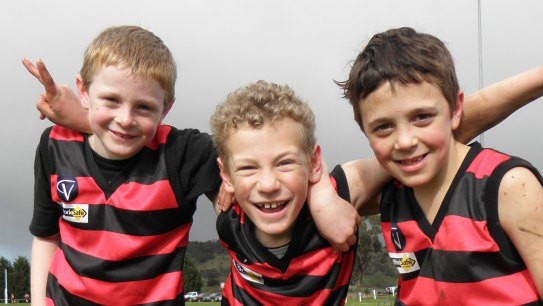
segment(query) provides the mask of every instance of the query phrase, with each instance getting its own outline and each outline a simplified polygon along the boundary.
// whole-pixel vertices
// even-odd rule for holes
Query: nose
[[[418,140],[412,129],[408,127],[403,127],[405,128],[398,128],[396,133],[396,137],[394,145],[394,149],[399,150],[408,150],[412,148],[418,144]]]
[[[115,122],[121,126],[127,128],[135,125],[136,123],[132,110],[128,107],[122,107],[117,110],[117,112],[115,118]]]
[[[257,185],[258,191],[264,193],[270,193],[274,192],[279,189],[280,184],[278,179],[276,175],[273,171],[262,171],[259,177],[259,179]]]

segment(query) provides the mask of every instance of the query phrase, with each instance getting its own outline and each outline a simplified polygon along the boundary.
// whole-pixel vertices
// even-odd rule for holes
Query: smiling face
[[[377,158],[384,168],[393,176],[407,186],[415,188],[422,186],[442,183],[445,177],[450,177],[459,161],[456,155],[455,142],[452,131],[458,127],[461,115],[463,95],[459,92],[458,101],[452,115],[447,101],[437,86],[424,81],[418,84],[411,84],[407,85],[397,84],[393,87],[387,82],[359,102],[359,110],[361,115],[364,131]]]
[[[226,183],[227,190],[234,193],[240,206],[256,226],[255,236],[265,247],[277,247],[282,246],[290,242],[292,229],[297,217],[305,202],[307,197],[309,183],[318,181],[320,174],[320,147],[316,145],[311,155],[308,155],[302,144],[301,132],[303,128],[301,124],[289,118],[285,118],[273,123],[268,122],[258,128],[251,127],[246,123],[233,130],[226,140],[226,148],[229,153],[227,162],[219,160],[222,176]]]
[[[158,125],[166,114],[169,108],[165,107],[165,92],[156,80],[150,79],[136,78],[131,75],[129,70],[111,66],[107,66],[99,70],[95,75],[88,89],[84,87],[79,77],[77,83],[83,106],[89,110],[89,122],[93,134],[89,138],[90,146],[96,153],[105,158],[118,160],[130,158],[136,154],[154,138]]]

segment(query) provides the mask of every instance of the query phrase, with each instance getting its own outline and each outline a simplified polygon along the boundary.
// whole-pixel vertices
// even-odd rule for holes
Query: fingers
[[[349,236],[345,242],[338,242],[333,245],[334,249],[334,252],[340,251],[341,252],[346,252],[352,247],[356,244],[357,240],[356,235],[356,231],[355,229],[355,233]]]
[[[346,243],[342,243],[344,244],[337,244],[334,248],[334,253],[337,252],[347,252],[349,249],[350,248],[348,244]]]
[[[47,96],[55,96],[57,93],[57,89],[54,80],[48,71],[45,65],[41,59],[37,59],[35,66],[28,58],[23,58],[22,62],[27,71],[31,74],[44,86]]]
[[[220,187],[219,192],[217,198],[217,207],[218,211],[227,211],[235,200],[234,194],[227,191],[224,187],[224,182],[223,182]]]
[[[48,71],[45,65],[41,59],[38,59],[36,65],[37,65],[37,69],[41,78],[41,81],[45,89],[47,97],[48,96],[55,96],[57,93],[57,89],[54,80]]]
[[[40,94],[37,101],[36,106],[40,113],[40,119],[43,120],[50,117],[53,111],[47,99],[44,95]]]
[[[42,82],[38,68],[29,60],[27,58],[23,58],[22,62],[24,66],[30,74],[31,74],[43,84],[43,82]]]

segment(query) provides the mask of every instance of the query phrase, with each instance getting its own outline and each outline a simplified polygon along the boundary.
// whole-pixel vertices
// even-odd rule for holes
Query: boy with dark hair
[[[543,179],[536,169],[526,161],[491,149],[482,148],[478,143],[467,146],[456,140],[453,133],[460,126],[464,96],[458,84],[452,58],[444,44],[434,36],[417,32],[410,28],[399,28],[376,34],[358,56],[352,67],[348,80],[341,84],[353,108],[356,120],[369,141],[371,147],[380,163],[396,180],[383,189],[380,207],[383,233],[389,254],[400,274],[397,301],[400,305],[513,305],[540,304],[543,291]]]

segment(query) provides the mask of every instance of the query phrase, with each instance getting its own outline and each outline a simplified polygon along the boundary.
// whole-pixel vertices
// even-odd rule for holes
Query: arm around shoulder
[[[505,174],[500,184],[499,190],[498,203],[499,218],[503,229],[516,248],[528,268],[538,290],[539,296],[543,298],[543,189],[542,182],[527,168],[518,167],[510,170]]]
[[[350,161],[341,165],[347,178],[351,198],[351,202],[358,211],[360,215],[364,216],[378,214],[381,191],[385,184],[391,180],[392,178],[379,163],[375,157],[367,159]]]
[[[465,100],[463,107],[464,116],[459,127],[455,133],[456,139],[462,142],[466,143],[477,136],[501,122],[514,112],[527,104],[543,95],[543,64],[529,70],[488,86],[469,96]]]

